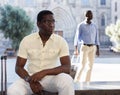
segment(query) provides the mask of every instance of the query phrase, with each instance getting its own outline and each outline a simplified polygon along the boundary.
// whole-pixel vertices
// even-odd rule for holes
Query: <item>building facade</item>
[[[56,26],[55,29],[56,33],[61,34],[68,42],[71,50],[72,48],[73,50],[73,42],[76,28],[77,24],[84,20],[84,12],[89,9],[93,11],[93,15],[94,17],[93,21],[97,24],[99,32],[99,35],[101,47],[107,47],[111,44],[110,43],[108,36],[106,36],[105,31],[106,26],[112,23],[115,23],[120,17],[120,12],[119,8],[120,2],[119,0],[1,0],[0,3],[1,7],[2,6],[5,4],[10,4],[14,6],[18,6],[24,9],[35,23],[36,25],[36,16],[38,12],[44,9],[47,9],[53,11],[55,15],[55,17],[56,23],[55,21]],[[37,27],[36,28],[35,26],[34,31],[37,31]],[[58,33],[59,32],[61,33]]]

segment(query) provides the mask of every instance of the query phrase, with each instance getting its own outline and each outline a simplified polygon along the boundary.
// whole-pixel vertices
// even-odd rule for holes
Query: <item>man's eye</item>
[[[56,21],[54,20],[43,20],[43,23],[54,23]]]

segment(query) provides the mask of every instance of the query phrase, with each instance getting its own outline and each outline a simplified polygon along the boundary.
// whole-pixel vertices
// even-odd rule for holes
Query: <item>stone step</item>
[[[75,95],[120,95],[120,89],[113,89],[109,90],[77,90],[75,91]],[[45,93],[41,95],[57,95],[59,94],[48,92],[43,92]],[[0,91],[0,95],[3,95],[1,93]],[[34,95],[38,95],[36,94],[31,94]],[[4,93],[4,95],[5,95],[5,94]]]
[[[84,82],[79,82],[75,83],[75,95],[120,95],[120,81],[101,81],[99,82],[88,82],[90,83],[86,82],[88,83]],[[45,91],[42,95],[59,95],[57,93],[53,93]],[[33,95],[35,95],[34,93]],[[1,92],[0,94],[1,95]]]

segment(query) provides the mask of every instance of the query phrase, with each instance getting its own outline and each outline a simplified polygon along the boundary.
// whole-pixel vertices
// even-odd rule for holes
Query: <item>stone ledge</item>
[[[120,81],[101,81],[103,82],[100,81],[98,82],[88,82],[90,83],[82,82],[76,82],[74,86],[75,86],[75,95],[120,95]],[[44,90],[43,94],[40,95],[59,95],[57,93],[53,93],[45,91]],[[35,95],[37,94],[32,94]],[[1,95],[1,91],[0,94]]]
[[[109,90],[77,90],[75,91],[75,95],[120,95],[120,89],[113,89]],[[41,95],[59,95],[55,93],[45,92],[45,93]],[[37,94],[33,94],[31,95],[35,95]],[[1,95],[1,92],[0,94]],[[5,95],[5,94],[4,93],[4,95]]]
[[[75,91],[75,95],[120,95],[120,89],[113,89],[109,90],[79,90]]]

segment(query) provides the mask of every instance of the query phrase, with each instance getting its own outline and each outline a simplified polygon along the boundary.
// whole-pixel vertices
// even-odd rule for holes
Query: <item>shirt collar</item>
[[[49,39],[54,40],[55,35],[56,34],[52,33]],[[40,38],[39,33],[38,31],[36,34],[37,39],[38,38],[39,39]]]
[[[50,37],[51,40],[54,40],[55,34],[53,32],[52,35]]]
[[[89,24],[86,22],[87,20],[86,18],[84,21],[85,24]],[[91,25],[93,23],[92,19],[91,21]]]

